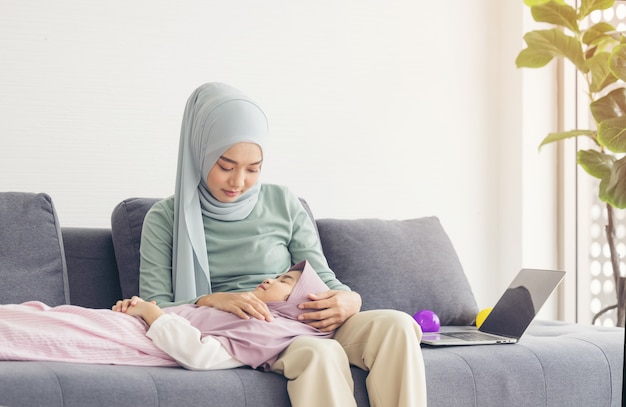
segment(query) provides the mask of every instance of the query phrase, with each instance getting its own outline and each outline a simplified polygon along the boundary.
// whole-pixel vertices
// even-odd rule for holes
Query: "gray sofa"
[[[621,406],[624,330],[619,328],[604,328],[536,320],[518,344],[438,349],[423,347],[429,406]],[[0,303],[15,303],[36,299],[55,306],[66,302],[91,308],[109,308],[117,299],[138,293],[138,245],[143,215],[156,199],[128,199],[113,209],[111,229],[61,228],[51,200],[46,194],[0,193]],[[427,217],[409,220],[362,219],[358,220],[318,219],[316,224],[326,256],[340,279],[362,294],[364,309],[393,308],[412,314],[424,308],[436,310],[443,325],[472,324],[478,310],[470,287],[451,243],[438,219]],[[52,362],[0,361],[0,406],[23,406],[289,406],[284,377],[247,368],[201,372],[169,367],[140,367]],[[358,406],[369,406],[364,379],[368,373],[352,367]]]

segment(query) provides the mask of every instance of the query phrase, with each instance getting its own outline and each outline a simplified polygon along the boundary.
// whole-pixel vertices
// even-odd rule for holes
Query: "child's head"
[[[251,292],[264,302],[286,301],[300,277],[302,273],[297,270],[292,270],[280,275],[274,279],[266,279]]]

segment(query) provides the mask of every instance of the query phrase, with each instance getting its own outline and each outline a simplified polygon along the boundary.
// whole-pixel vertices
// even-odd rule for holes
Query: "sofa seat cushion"
[[[624,329],[570,324],[564,322],[539,320],[533,322],[517,344],[437,347],[423,347],[429,402],[429,407],[460,405],[467,406],[495,407],[516,405],[537,406],[621,406],[622,366],[623,353]]]
[[[361,294],[363,303],[362,309],[396,309],[412,314],[427,308],[436,312],[442,325],[469,325],[474,321],[478,311],[476,301],[452,243],[436,217],[425,217],[408,220],[358,219],[354,220],[336,219],[317,219],[317,225],[324,252],[331,267],[342,282]]]
[[[49,195],[41,193],[9,192],[0,192],[0,280],[0,303],[19,303],[32,300],[37,300],[53,306],[69,303],[68,277],[60,225],[52,200]]]
[[[208,405],[223,406],[288,406],[289,402],[285,377],[275,374],[262,372],[247,368],[206,371],[192,371],[177,367],[150,367],[86,364],[55,362],[0,362],[0,406],[78,406],[103,407],[118,406],[204,406]]]

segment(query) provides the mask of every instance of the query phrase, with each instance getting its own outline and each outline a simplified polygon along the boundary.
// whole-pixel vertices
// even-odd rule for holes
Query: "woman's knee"
[[[414,319],[408,314],[404,312],[395,310],[386,309],[384,310],[376,310],[364,311],[351,317],[337,332],[336,337],[341,343],[344,337],[350,341],[362,341],[368,337],[373,336],[382,335],[386,336],[391,335],[403,335],[416,336],[419,341],[422,335],[422,331]]]
[[[303,370],[311,368],[325,370],[332,369],[346,370],[349,365],[349,360],[342,346],[337,341],[330,339],[321,339],[313,337],[300,337],[291,344],[280,356],[272,368],[272,370],[284,373],[287,376],[300,375]]]
[[[395,310],[385,310],[387,311],[382,318],[388,323],[387,328],[399,330],[404,331],[414,331],[417,329],[420,333],[421,337],[421,330],[419,326],[415,320],[412,316],[404,312]]]
[[[347,357],[340,343],[331,339],[322,339],[311,337],[301,337],[292,344],[296,346],[296,351],[300,353],[300,356],[310,360],[319,358],[321,360],[345,361],[346,365],[348,362]]]

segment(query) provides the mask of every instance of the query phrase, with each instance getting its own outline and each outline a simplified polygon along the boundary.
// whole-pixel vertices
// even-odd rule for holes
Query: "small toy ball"
[[[476,327],[479,328],[492,310],[492,307],[482,309],[477,315],[476,320]]]
[[[440,319],[434,311],[430,310],[421,310],[413,315],[413,317],[420,326],[423,332],[438,332],[440,327]]]

